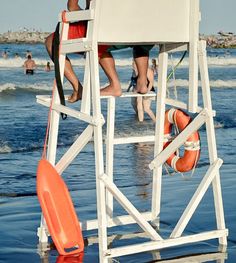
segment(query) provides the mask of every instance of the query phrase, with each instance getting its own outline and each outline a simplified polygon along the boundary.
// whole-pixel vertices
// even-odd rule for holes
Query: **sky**
[[[0,0],[0,33],[7,32],[8,30],[17,31],[24,28],[40,30],[46,32],[51,32],[54,30],[57,20],[58,15],[62,10],[66,9],[66,0],[62,1],[54,0],[7,0],[9,1]],[[232,32],[236,33],[236,18],[235,14],[236,6],[236,0],[200,0],[201,14],[202,19],[200,25],[200,33],[205,34],[215,34],[219,31]],[[84,6],[84,0],[80,1]],[[142,0],[137,0],[138,2]],[[172,0],[175,1],[179,0]]]

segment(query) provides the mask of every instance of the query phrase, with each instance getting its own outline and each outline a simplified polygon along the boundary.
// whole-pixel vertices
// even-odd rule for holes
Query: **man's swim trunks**
[[[108,51],[113,51],[123,49],[128,47],[133,48],[133,57],[136,58],[145,56],[149,56],[149,52],[153,47],[155,45],[127,45],[129,46],[125,45],[113,45],[108,48]]]
[[[34,74],[34,70],[32,69],[26,69],[25,73],[28,75],[33,75]]]

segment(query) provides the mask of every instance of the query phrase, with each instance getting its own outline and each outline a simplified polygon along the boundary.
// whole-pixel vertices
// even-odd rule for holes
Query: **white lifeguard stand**
[[[87,37],[81,39],[67,40],[68,23],[64,23],[64,29],[62,33],[62,45],[60,59],[61,78],[63,79],[65,57],[66,53],[86,52],[86,59],[83,96],[80,110],[76,110],[60,105],[58,94],[56,92],[52,106],[52,112],[48,148],[48,160],[54,165],[60,174],[66,169],[93,136],[94,140],[96,171],[97,219],[81,222],[84,230],[98,229],[99,247],[99,262],[107,263],[109,258],[159,249],[212,239],[218,239],[220,245],[226,247],[228,231],[225,226],[219,171],[222,161],[217,155],[216,143],[213,119],[216,112],[212,110],[206,52],[205,41],[199,41],[199,22],[200,18],[199,5],[199,0],[92,0],[89,10],[70,12],[66,12],[66,21],[71,22],[82,20],[88,20]],[[158,91],[156,101],[156,111],[157,121],[155,129],[155,136],[114,138],[115,98],[108,95],[108,107],[106,149],[106,166],[104,163],[102,129],[105,120],[101,114],[98,54],[97,48],[98,44],[129,44],[133,45],[152,44],[159,44]],[[187,139],[194,132],[206,124],[208,150],[209,154],[209,167],[202,179],[194,194],[168,239],[163,239],[156,231],[150,223],[156,221],[160,216],[160,212],[162,177],[162,166],[169,156],[177,150]],[[113,182],[113,149],[115,144],[133,143],[154,141],[154,157],[149,166],[153,171],[152,202],[150,212],[140,213]],[[189,96],[188,103],[166,98],[168,53],[187,49],[189,53]],[[189,221],[210,185],[213,187],[216,222],[216,230],[189,235],[182,235]],[[60,112],[87,122],[88,126],[59,161],[55,164],[56,158],[58,129]],[[198,114],[193,120],[163,151],[164,129],[164,123],[166,104]],[[108,249],[107,228],[120,225],[132,224],[137,223],[151,240],[140,244]],[[129,214],[117,217],[113,217],[113,199],[114,197]],[[41,243],[47,242],[48,233],[43,219],[37,233]],[[203,100],[203,107],[198,106],[198,66],[200,71]],[[37,102],[49,108],[51,98],[46,96],[37,96]],[[137,94],[125,93],[121,97],[143,96]],[[61,21],[61,14],[58,19]]]

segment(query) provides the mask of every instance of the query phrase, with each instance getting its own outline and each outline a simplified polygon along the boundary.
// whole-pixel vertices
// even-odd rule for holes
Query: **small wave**
[[[0,193],[0,197],[23,197],[32,196],[36,196],[36,193],[18,193],[12,192],[14,193]]]
[[[12,83],[6,83],[4,84],[0,84],[0,93],[6,91],[13,90],[20,91],[24,91],[24,92],[28,90],[43,91],[51,91],[53,87],[53,83],[37,83],[33,84],[25,83],[20,83],[16,84]],[[71,85],[70,86],[69,82],[65,82],[64,87],[63,85],[64,90],[72,90]]]
[[[213,57],[209,56],[207,57],[208,65],[211,66],[235,66],[236,64],[236,58],[231,56],[227,57],[221,56],[223,57]],[[14,58],[4,59],[0,58],[0,68],[16,68],[20,67],[24,64],[25,58]],[[115,60],[116,66],[125,67],[131,67],[132,63],[132,56],[131,56],[127,58],[116,57]],[[84,66],[85,64],[85,60],[82,56],[78,56],[75,58],[76,57],[71,58],[71,61],[74,66]],[[36,65],[43,68],[50,59],[48,58],[34,58]],[[169,59],[169,64],[170,66],[174,64],[175,65],[179,62],[180,58],[176,57]],[[182,62],[180,66],[188,67],[189,63],[189,59],[185,58]],[[151,57],[149,63],[151,66]]]
[[[12,90],[16,90],[17,92],[21,91],[23,92],[32,91],[36,92],[41,91],[52,91],[53,85],[54,84],[45,82],[43,83],[37,83],[33,84],[25,83],[20,83],[16,84],[12,83],[7,83],[0,85],[0,93],[6,91]],[[236,88],[236,79],[234,80],[222,80],[218,80],[210,81],[210,86],[213,88]],[[168,83],[168,88],[175,87],[188,87],[189,83],[188,80],[184,79],[178,79],[174,80],[170,80]],[[66,81],[63,87],[65,91],[70,91],[73,89],[68,81]],[[122,90],[126,91],[127,89],[129,84],[129,80],[126,81],[121,83]],[[104,87],[109,84],[105,83],[100,87]],[[201,81],[199,81],[199,86],[201,86]]]
[[[209,57],[208,55],[207,59],[208,65],[209,67],[214,66],[235,66],[236,64],[236,58],[234,57]],[[125,67],[130,66],[131,68],[132,62],[132,57],[128,58],[123,58],[125,59],[120,58],[116,58],[115,61],[116,66]],[[176,57],[174,58],[169,60],[168,62],[169,66],[175,65],[179,62],[180,58],[176,58]],[[179,67],[188,67],[189,65],[189,59],[187,58],[185,58],[181,63]],[[150,57],[149,64],[150,66],[151,64],[151,59]]]
[[[0,59],[0,68],[17,68],[22,67],[25,61],[25,58],[10,58],[8,59]],[[50,59],[48,58],[33,58],[35,62],[38,67],[44,67]],[[78,66],[84,66],[85,64],[85,59],[83,59],[83,57],[78,56],[78,59],[71,59],[73,65]],[[53,64],[52,61],[51,64]]]
[[[211,80],[210,83],[210,87],[219,88],[236,88],[236,79],[230,80],[223,80],[219,79],[217,80]],[[172,80],[168,82],[168,87],[175,87],[173,86],[180,87],[187,87],[189,84],[188,80],[184,79],[175,79],[177,80]],[[201,86],[201,82],[200,80],[198,85]]]
[[[0,93],[6,91],[11,90],[15,90],[16,88],[15,84],[11,83],[6,83],[1,85],[0,86]]]
[[[6,142],[4,142],[0,141],[0,154],[3,153],[8,153],[12,152],[12,149],[8,146]]]
[[[214,126],[216,129],[223,128],[226,126],[222,123],[220,122],[216,122],[215,121]]]

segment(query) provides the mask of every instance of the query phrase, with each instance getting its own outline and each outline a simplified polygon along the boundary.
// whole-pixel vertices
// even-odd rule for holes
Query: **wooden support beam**
[[[126,197],[116,186],[108,177],[107,175],[103,174],[100,178],[104,183],[109,191],[125,210],[134,218],[136,222],[149,236],[152,240],[162,240],[162,238],[153,228],[142,216],[141,214]]]

